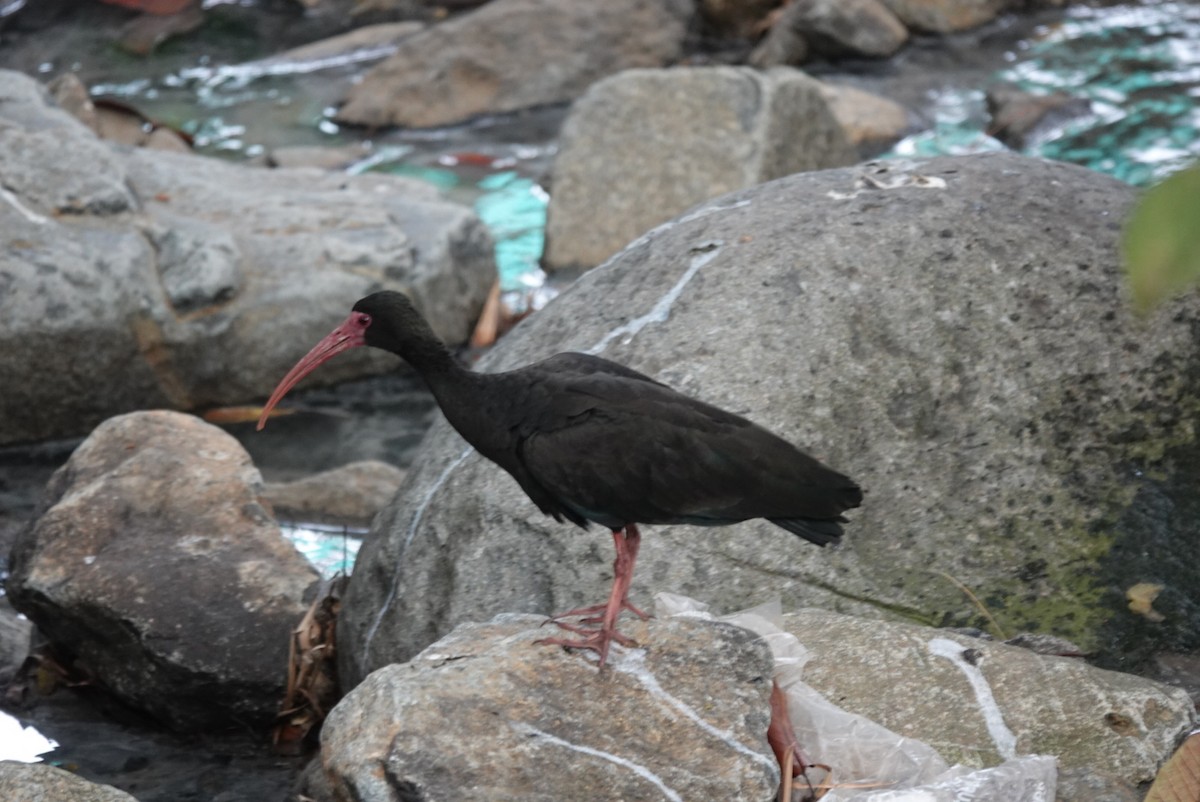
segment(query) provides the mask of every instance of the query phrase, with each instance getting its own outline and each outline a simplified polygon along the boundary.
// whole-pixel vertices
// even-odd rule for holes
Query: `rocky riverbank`
[[[1181,298],[1145,320],[1133,319],[1121,287],[1118,235],[1136,191],[1085,169],[1008,154],[860,163],[861,148],[905,132],[912,108],[814,79],[791,65],[902,55],[1007,12],[1005,3],[794,3],[771,14],[709,2],[586,4],[498,0],[442,21],[406,8],[423,23],[391,41],[396,52],[344,95],[343,122],[431,124],[570,101],[550,186],[548,267],[584,276],[499,343],[480,368],[501,371],[565,349],[597,353],[764,424],[860,480],[867,494],[839,550],[816,550],[767,525],[648,530],[631,597],[660,618],[627,628],[640,648],[620,649],[603,675],[585,655],[536,644],[544,615],[600,599],[608,579],[608,534],[578,531],[543,517],[508,478],[437,421],[407,470],[361,464],[286,487],[269,487],[244,446],[196,413],[251,405],[364,294],[384,287],[406,291],[452,345],[464,343],[496,277],[490,237],[475,213],[404,177],[232,164],[103,140],[79,106],[71,115],[31,76],[0,71],[0,346],[0,440],[27,460],[1,474],[7,598],[38,630],[4,609],[6,705],[62,743],[50,768],[0,763],[0,797],[22,798],[51,787],[57,799],[518,799],[772,799],[781,777],[767,740],[773,680],[786,690],[801,743],[843,801],[858,787],[953,786],[952,763],[995,799],[1135,800],[1194,722],[1200,686],[1195,530],[1196,298]],[[333,594],[280,534],[278,514],[360,526],[380,507],[346,592]],[[307,454],[305,427],[291,428],[286,479],[327,469],[345,432],[317,419],[329,448]],[[284,696],[294,700],[275,736],[293,753],[338,697],[328,722],[315,760],[282,755],[267,742]],[[715,622],[662,592],[690,595],[725,613],[779,599],[786,614]],[[329,364],[327,381],[392,370],[394,359],[362,356]],[[362,404],[395,404],[396,385],[372,384]],[[738,47],[698,46],[699,31]],[[866,747],[906,755],[890,766]]]

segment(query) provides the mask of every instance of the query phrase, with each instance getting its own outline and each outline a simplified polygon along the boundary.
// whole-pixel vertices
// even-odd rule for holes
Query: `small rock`
[[[12,607],[6,596],[0,596],[0,689],[4,688],[20,668],[29,652],[32,633],[32,625],[28,619],[20,615]]]
[[[990,133],[1012,148],[1019,150],[1040,137],[1044,132],[1090,112],[1090,101],[1058,91],[1045,95],[1037,95],[1006,84],[989,88],[986,96],[987,108],[992,120]]]
[[[773,11],[779,6],[779,0],[699,0],[699,12],[716,36],[724,38],[751,38],[764,27]]]
[[[117,45],[128,52],[140,56],[149,55],[160,45],[172,38],[190,33],[204,24],[205,16],[201,5],[184,0],[178,4],[182,7],[177,13],[165,14],[148,13],[140,15],[131,20],[122,30]]]
[[[1008,0],[881,0],[906,26],[913,30],[936,33],[947,33],[969,29],[994,19],[1006,6]]]
[[[187,414],[161,411],[122,415],[100,425],[50,481],[39,514],[15,543],[7,589],[14,607],[26,614],[73,665],[128,704],[182,731],[270,722],[283,691],[290,632],[306,611],[301,596],[318,578],[314,569],[285,539],[259,500],[261,477],[244,450],[230,435]]]
[[[189,152],[192,146],[182,134],[168,127],[157,124],[132,107],[114,100],[93,101],[87,88],[75,73],[67,72],[57,77],[47,85],[47,89],[61,108],[67,111],[101,138],[128,145],[180,152]]]
[[[326,170],[342,170],[370,155],[370,146],[365,144],[356,144],[339,147],[305,146],[294,146],[273,148],[266,155],[266,166],[277,168],[311,167]]]
[[[182,153],[190,152],[192,147],[182,134],[168,127],[162,126],[154,126],[142,141],[141,146],[149,149]]]
[[[663,70],[629,70],[599,83],[574,105],[563,127],[552,177],[553,190],[548,208],[544,264],[548,269],[591,268],[648,230],[708,198],[788,174],[851,163],[855,155],[820,92],[820,84],[799,71],[782,68],[765,73],[746,68],[704,67]]]
[[[859,151],[860,155],[868,157],[885,149],[899,139],[911,127],[908,110],[903,106],[887,98],[846,85],[821,84],[821,92],[834,116],[841,125],[848,139]]]
[[[1155,655],[1147,673],[1151,678],[1186,689],[1200,710],[1200,654],[1187,654],[1164,652]]]
[[[293,788],[294,798],[308,802],[339,802],[334,796],[330,780],[324,771],[319,756],[314,758],[304,767]]]
[[[311,522],[364,527],[369,525],[376,513],[391,500],[407,472],[386,463],[374,459],[350,464],[288,483],[268,483],[261,494],[271,504],[278,519],[299,522]]]
[[[396,47],[400,41],[425,29],[424,23],[413,21],[404,21],[363,26],[342,34],[294,48],[261,60],[249,63],[248,67],[260,67],[267,71],[281,71],[284,67],[316,62],[338,62],[362,58],[371,53],[382,53]]]
[[[493,0],[479,9],[448,20],[402,41],[396,54],[369,72],[350,92],[336,118],[353,125],[433,127],[459,122],[486,113],[499,113],[572,100],[600,79],[624,69],[668,65],[682,56],[684,40],[694,9],[690,0],[608,0],[600,5],[590,0]]]
[[[755,68],[764,69],[780,66],[797,66],[803,64],[809,57],[811,49],[805,35],[790,23],[782,19],[782,14],[780,19],[773,24],[749,56],[748,63]]]
[[[773,661],[766,643],[749,631],[725,624],[679,619],[625,625],[624,631],[645,649],[614,647],[607,669],[598,673],[594,657],[533,642],[557,633],[541,616],[503,614],[487,624],[465,624],[406,663],[389,665],[372,674],[333,709],[322,731],[322,762],[338,799],[372,801],[484,799],[534,802],[669,799],[757,802],[774,798],[780,772],[766,740]]]
[[[49,83],[47,89],[58,105],[73,116],[98,133],[97,112],[87,87],[75,72],[64,72]]]
[[[42,763],[29,764],[12,761],[0,761],[0,799],[21,802],[136,802],[135,798],[111,786],[92,783],[62,769]]]
[[[801,0],[787,7],[777,25],[787,26],[801,34],[815,52],[832,57],[850,56],[855,57],[884,58],[897,52],[907,41],[908,33],[903,24],[878,0]]]

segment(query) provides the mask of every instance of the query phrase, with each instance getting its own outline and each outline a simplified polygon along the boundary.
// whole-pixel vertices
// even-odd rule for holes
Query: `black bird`
[[[603,667],[612,641],[628,645],[633,641],[617,632],[616,621],[623,608],[645,618],[627,599],[640,539],[637,524],[688,524],[714,527],[762,517],[819,546],[834,542],[842,535],[843,511],[859,506],[863,494],[854,482],[745,418],[686,396],[623,365],[581,353],[563,353],[525,367],[502,373],[476,373],[460,365],[404,294],[385,290],[358,300],[349,317],[302,358],[279,384],[263,409],[257,428],[262,429],[270,411],[293,386],[323,362],[350,348],[367,345],[399,355],[423,376],[447,420],[475,449],[511,474],[542,513],[586,527],[592,521],[612,530],[616,551],[613,588],[606,603],[559,614],[552,619],[580,639],[550,638],[542,642],[596,651]],[[560,619],[584,616],[577,625]]]

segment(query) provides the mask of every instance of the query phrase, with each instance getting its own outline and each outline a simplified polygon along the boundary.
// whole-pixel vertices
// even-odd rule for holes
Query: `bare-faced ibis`
[[[399,355],[423,376],[447,420],[477,451],[510,473],[542,513],[586,527],[591,521],[611,529],[616,549],[613,586],[607,603],[561,613],[552,620],[578,638],[549,638],[542,642],[596,651],[603,667],[612,641],[631,646],[632,641],[616,631],[616,621],[623,608],[645,618],[627,599],[640,539],[637,524],[686,524],[715,527],[762,517],[819,546],[834,542],[842,535],[843,512],[860,504],[863,495],[856,484],[749,420],[687,396],[620,364],[581,353],[562,353],[532,365],[501,373],[477,373],[462,367],[403,293],[384,291],[359,300],[348,318],[305,355],[279,383],[263,410],[257,426],[261,430],[270,411],[291,388],[322,363],[347,349],[367,345]],[[583,616],[577,625],[562,619]]]

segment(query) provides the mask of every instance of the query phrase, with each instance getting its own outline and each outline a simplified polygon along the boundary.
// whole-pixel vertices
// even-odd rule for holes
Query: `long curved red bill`
[[[280,400],[301,380],[320,365],[338,354],[355,347],[365,345],[365,331],[370,322],[369,316],[357,312],[352,314],[308,352],[282,379],[263,408],[255,429],[262,430],[271,411]]]

